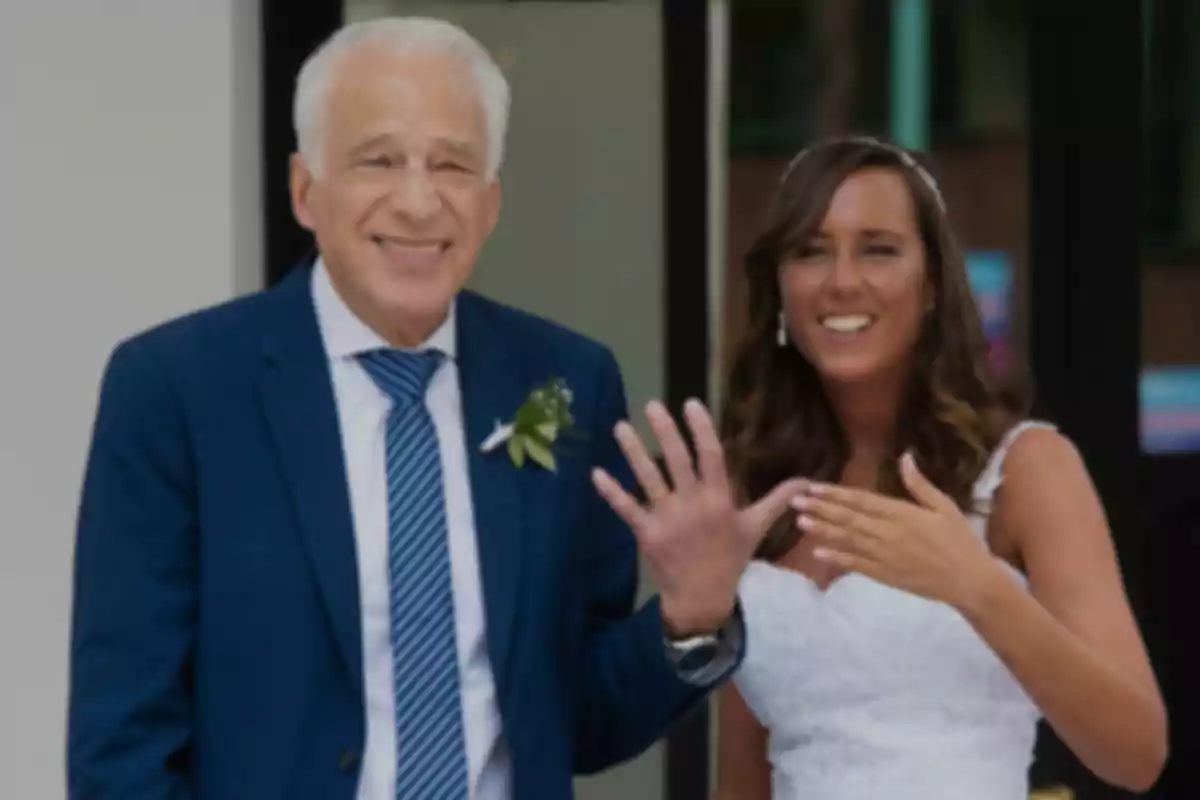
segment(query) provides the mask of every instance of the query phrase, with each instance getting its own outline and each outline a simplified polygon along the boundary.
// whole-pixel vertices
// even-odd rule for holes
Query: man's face
[[[444,319],[452,299],[469,278],[484,243],[498,221],[501,187],[486,174],[488,152],[484,111],[476,88],[465,65],[451,56],[417,52],[398,55],[381,46],[367,44],[345,57],[335,66],[319,133],[320,164],[307,164],[299,154],[292,158],[291,182],[294,213],[303,226],[313,232],[332,281],[344,301],[365,323],[394,345],[413,346],[425,339]]]

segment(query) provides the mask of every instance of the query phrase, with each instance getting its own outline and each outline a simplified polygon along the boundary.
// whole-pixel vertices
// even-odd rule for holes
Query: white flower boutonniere
[[[557,440],[567,433],[573,431],[574,421],[569,409],[573,396],[571,391],[561,379],[554,379],[533,391],[519,409],[511,423],[503,424],[497,421],[495,429],[480,446],[481,452],[490,452],[506,442],[509,456],[515,466],[522,467],[527,457],[548,470],[557,471],[557,461],[553,449]]]

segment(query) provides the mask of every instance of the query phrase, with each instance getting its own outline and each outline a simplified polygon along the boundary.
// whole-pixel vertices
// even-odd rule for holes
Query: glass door
[[[1147,544],[1147,566],[1152,577],[1147,594],[1151,640],[1171,719],[1171,758],[1157,797],[1188,797],[1200,794],[1200,658],[1192,644],[1194,620],[1189,612],[1200,604],[1194,589],[1196,569],[1200,569],[1200,313],[1200,144],[1200,7],[1185,0],[1145,0],[1144,5],[1141,211],[1139,225],[1142,301],[1140,398],[1140,434],[1143,472],[1141,509]]]

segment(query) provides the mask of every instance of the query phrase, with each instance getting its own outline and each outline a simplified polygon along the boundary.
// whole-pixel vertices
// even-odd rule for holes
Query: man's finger
[[[659,443],[674,489],[679,492],[685,492],[695,487],[696,479],[690,454],[675,422],[663,404],[655,399],[646,406],[646,417]]]
[[[637,534],[639,530],[643,528],[648,517],[646,510],[610,475],[604,469],[597,468],[592,471],[592,481],[598,493],[602,496],[617,515]]]
[[[641,438],[631,424],[626,421],[621,421],[614,427],[614,435],[632,471],[650,503],[656,504],[669,493],[669,489],[658,466],[647,450]]]
[[[805,479],[796,478],[787,480],[779,484],[770,492],[752,505],[747,511],[756,537],[761,538],[778,518],[788,510],[793,499],[805,489],[809,482]]]
[[[693,435],[701,478],[706,485],[716,491],[727,494],[729,487],[723,449],[710,414],[700,401],[694,399],[688,401],[684,407],[684,413]]]

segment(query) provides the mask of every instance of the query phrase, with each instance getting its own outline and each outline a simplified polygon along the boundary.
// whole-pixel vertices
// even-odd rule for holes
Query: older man
[[[572,774],[599,771],[641,752],[733,669],[743,651],[736,581],[767,521],[785,510],[792,485],[752,509],[734,512],[709,415],[695,403],[687,411],[700,448],[695,468],[672,420],[657,402],[647,412],[672,472],[670,490],[628,423],[619,371],[607,349],[546,321],[497,305],[462,289],[499,215],[501,162],[508,106],[508,84],[484,50],[460,29],[429,19],[390,19],[345,27],[312,56],[300,73],[294,105],[299,149],[291,164],[294,214],[315,235],[319,256],[271,290],[176,320],[124,342],[113,352],[103,383],[78,526],[69,737],[69,795],[97,800],[365,798],[524,800],[571,797]],[[662,587],[661,597],[634,613],[638,540]],[[635,475],[651,497],[646,507],[634,501]],[[572,425],[585,435],[559,449]]]

